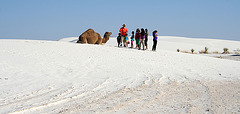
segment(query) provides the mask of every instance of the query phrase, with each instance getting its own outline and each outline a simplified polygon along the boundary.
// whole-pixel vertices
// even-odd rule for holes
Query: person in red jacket
[[[123,41],[124,47],[126,47],[126,43],[125,38],[127,33],[128,35],[128,31],[125,24],[121,25],[124,27],[121,27],[119,31],[121,35],[121,41]]]

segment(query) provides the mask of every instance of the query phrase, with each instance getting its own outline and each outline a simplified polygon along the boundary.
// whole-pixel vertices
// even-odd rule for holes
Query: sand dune
[[[139,50],[127,48],[120,48],[116,47],[116,39],[112,37],[106,45],[100,45],[78,44],[74,43],[78,37],[66,38],[56,41],[26,40],[0,40],[0,86],[1,90],[0,95],[0,113],[233,113],[240,113],[239,105],[240,87],[239,83],[240,77],[240,62],[236,61],[216,58],[194,54],[177,53],[176,49],[190,50],[192,47],[196,50],[202,50],[205,46],[209,47],[209,51],[220,51],[226,46],[230,51],[237,49],[240,43],[239,41],[232,41],[208,39],[199,39],[162,36],[159,40],[157,52]],[[150,39],[148,45],[152,45]]]

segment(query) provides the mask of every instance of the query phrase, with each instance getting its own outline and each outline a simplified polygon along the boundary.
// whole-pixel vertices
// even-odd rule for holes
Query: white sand
[[[115,38],[111,38],[109,42],[105,45],[76,44],[77,37],[67,38],[56,41],[18,40],[0,40],[0,86],[1,90],[0,95],[0,113],[99,113],[196,113],[240,113],[240,86],[239,82],[240,78],[240,62],[236,61],[216,58],[194,54],[177,53],[176,49],[190,50],[192,47],[196,50],[204,50],[204,47],[208,47],[210,51],[221,51],[224,47],[229,48],[229,51],[237,49],[240,45],[240,41],[234,41],[207,39],[197,39],[163,36],[159,38],[157,52],[139,50],[127,48],[117,48]],[[151,49],[152,42],[150,39],[149,44]]]

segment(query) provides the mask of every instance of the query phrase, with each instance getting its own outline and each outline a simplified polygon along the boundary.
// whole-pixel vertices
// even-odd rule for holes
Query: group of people
[[[130,38],[128,36],[128,29],[127,29],[125,24],[123,24],[119,31],[120,32],[117,38],[118,46],[119,47],[121,46],[128,47],[128,46],[131,42],[131,48],[133,48],[133,44],[136,39],[136,48],[140,50],[141,50],[141,46],[143,50],[149,49],[148,48],[148,36],[149,34],[147,29],[144,30],[142,27],[141,30],[139,28],[137,29],[135,35],[133,30],[132,33],[132,34]],[[156,51],[157,41],[157,30],[156,30],[154,31],[153,32],[153,44],[152,51]]]

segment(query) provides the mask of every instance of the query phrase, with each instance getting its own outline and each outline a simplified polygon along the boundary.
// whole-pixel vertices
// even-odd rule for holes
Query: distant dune
[[[210,39],[192,38],[183,37],[167,36],[159,36],[158,45],[158,50],[163,50],[172,51],[176,52],[178,48],[179,49],[183,51],[189,51],[189,53],[191,49],[193,49],[197,52],[203,50],[204,50],[205,47],[208,47],[210,52],[214,52],[216,51],[223,52],[223,48],[227,48],[232,52],[237,49],[240,49],[240,41],[225,40],[215,39]],[[78,39],[78,37],[70,37],[68,38],[64,38],[59,40],[59,41],[76,42]],[[117,42],[115,37],[114,39],[113,36],[110,41],[107,42],[107,45],[113,46],[117,46]],[[148,42],[151,48],[152,46],[152,36],[149,36],[149,40]]]

